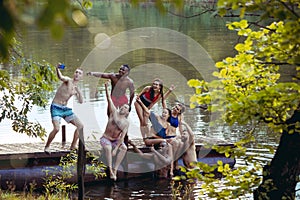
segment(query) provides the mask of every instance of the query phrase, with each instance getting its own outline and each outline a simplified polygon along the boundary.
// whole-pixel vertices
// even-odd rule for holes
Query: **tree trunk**
[[[289,126],[288,131],[284,131],[280,139],[280,142],[274,157],[269,165],[265,165],[263,172],[263,180],[261,184],[254,192],[254,200],[269,199],[281,199],[295,199],[295,188],[299,177],[300,171],[300,126],[295,125],[296,122],[300,122],[300,111],[295,111],[292,117],[286,122]],[[290,130],[294,130],[294,133],[290,134],[289,133]]]

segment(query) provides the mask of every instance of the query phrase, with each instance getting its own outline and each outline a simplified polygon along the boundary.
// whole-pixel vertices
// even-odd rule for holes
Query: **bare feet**
[[[111,170],[110,173],[110,179],[114,180],[115,182],[117,179],[117,178],[115,170]]]

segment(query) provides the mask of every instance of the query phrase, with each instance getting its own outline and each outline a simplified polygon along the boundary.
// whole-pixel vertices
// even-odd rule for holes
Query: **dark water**
[[[159,13],[152,3],[142,3],[135,7],[126,2],[95,1],[93,9],[88,11],[89,23],[88,27],[82,28],[66,28],[63,39],[59,41],[53,40],[48,31],[37,30],[33,25],[26,26],[22,36],[24,53],[29,57],[35,60],[45,60],[53,64],[60,62],[65,63],[66,69],[62,72],[66,75],[72,76],[74,69],[78,66],[83,66],[84,71],[99,71],[112,72],[117,70],[121,64],[128,63],[132,68],[130,77],[135,81],[136,93],[152,81],[153,77],[159,77],[164,80],[165,86],[169,87],[172,83],[176,85],[175,93],[167,100],[170,107],[177,100],[189,105],[189,99],[194,91],[187,87],[186,81],[193,78],[202,79],[209,79],[211,68],[215,62],[234,54],[234,44],[238,41],[235,33],[227,30],[225,26],[225,20],[215,17],[209,13],[190,18],[187,17],[201,13],[201,7],[185,7],[184,12],[179,14],[186,17],[179,17],[174,14],[175,10],[171,8],[171,12],[164,14]],[[169,180],[146,177],[144,178],[113,183],[109,182],[86,186],[86,197],[92,199],[171,199],[171,186]],[[103,87],[104,82],[91,78],[86,78],[80,83],[84,94],[85,101],[82,107],[77,106],[76,102],[72,102],[76,112],[82,114],[81,119],[85,123],[86,133],[86,139],[99,139],[106,123],[106,105]],[[189,123],[197,136],[208,136],[235,142],[244,136],[244,127],[231,128],[221,125],[214,127],[209,127],[210,116],[203,109],[186,109],[185,118]],[[49,132],[51,129],[49,109],[34,108],[31,118],[39,121]],[[278,138],[274,138],[266,131],[262,129],[257,135],[258,143],[275,145],[278,143]],[[137,130],[139,125],[134,109],[130,115],[131,124],[129,138],[141,138]],[[9,127],[9,122],[5,122],[1,131],[1,143],[10,143],[9,137],[14,134]],[[170,34],[166,34],[162,31],[148,31],[150,27],[162,28],[170,33],[174,31],[178,33],[174,37]],[[202,49],[196,49],[200,54],[194,55],[190,39],[194,40]],[[139,32],[137,36],[138,40],[134,40],[136,37],[129,31],[140,28],[146,32]],[[262,163],[271,159],[273,155],[267,153],[260,159]],[[97,49],[97,43],[106,40],[110,43]],[[21,142],[34,142],[38,140],[19,137]],[[193,190],[194,198],[197,198],[197,184]],[[159,113],[161,104],[153,108]],[[9,69],[14,76],[19,72]],[[146,41],[155,34],[154,40]],[[72,126],[66,128],[72,132]],[[117,52],[114,47],[123,51]],[[66,140],[72,139],[70,134]],[[243,161],[236,164],[244,165]]]

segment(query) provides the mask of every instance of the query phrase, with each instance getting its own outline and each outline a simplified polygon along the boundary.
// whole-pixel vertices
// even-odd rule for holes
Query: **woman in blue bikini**
[[[170,115],[171,111],[167,109],[164,109],[161,116],[160,116],[152,111],[149,110],[142,102],[140,98],[137,98],[137,104],[138,102],[141,106],[143,110],[145,117],[150,118],[152,125],[151,129],[149,130],[148,126],[146,126],[148,130],[144,130],[142,133],[143,138],[145,145],[149,146],[158,144],[162,142],[166,142],[166,138],[168,138],[170,125],[167,121]]]

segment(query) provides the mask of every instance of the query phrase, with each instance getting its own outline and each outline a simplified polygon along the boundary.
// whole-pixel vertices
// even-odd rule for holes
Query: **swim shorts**
[[[124,104],[128,104],[128,99],[126,95],[125,95],[118,97],[111,95],[112,100],[116,108],[118,108],[124,105]]]
[[[100,138],[100,142],[101,146],[110,145],[114,148],[115,147],[117,146],[118,142],[118,140],[114,140],[112,141],[103,136]],[[123,141],[122,145],[124,145],[126,147],[125,143]]]
[[[52,120],[60,122],[62,117],[68,124],[70,121],[75,119],[76,117],[77,116],[73,113],[72,109],[65,106],[53,103],[52,103],[50,107],[51,116]]]

